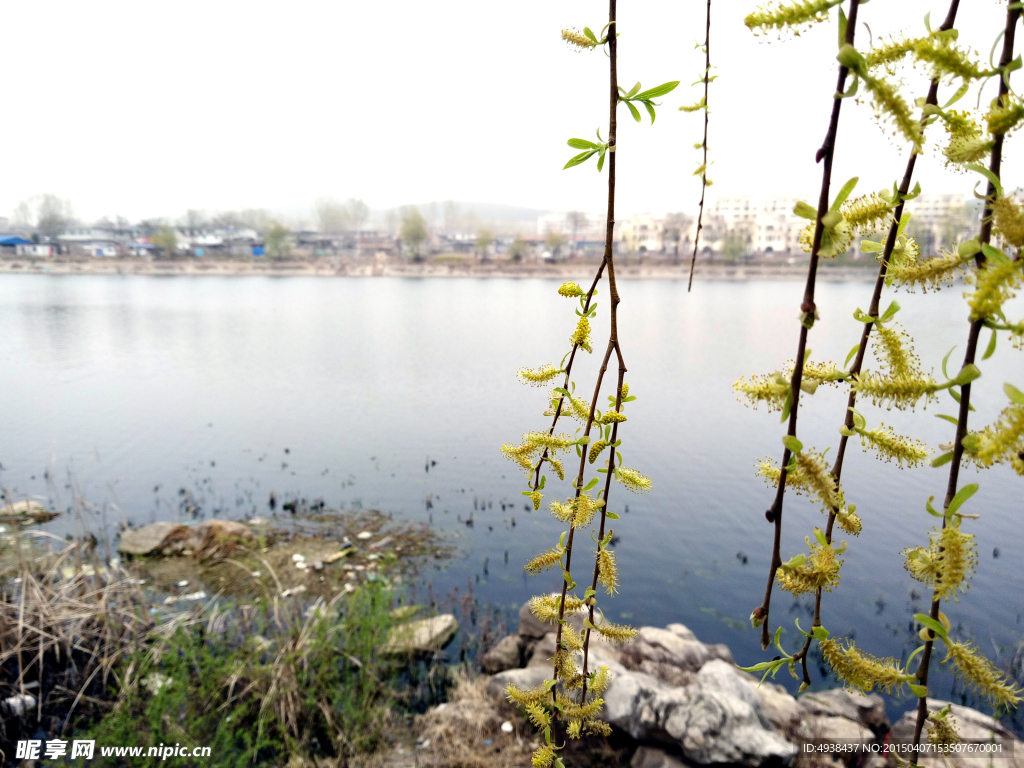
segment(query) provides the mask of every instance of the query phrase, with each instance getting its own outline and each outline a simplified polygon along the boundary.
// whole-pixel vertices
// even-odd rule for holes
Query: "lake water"
[[[517,384],[515,370],[561,359],[576,319],[572,302],[556,296],[557,281],[538,280],[28,276],[0,278],[0,481],[9,493],[49,496],[45,472],[53,471],[62,508],[70,502],[69,476],[97,509],[91,527],[112,530],[122,515],[137,524],[180,516],[184,492],[209,516],[266,515],[268,495],[325,499],[329,505],[383,510],[403,519],[431,521],[460,548],[456,562],[423,575],[436,594],[472,582],[475,595],[509,617],[533,593],[558,587],[557,573],[527,580],[522,562],[556,542],[561,527],[548,513],[524,509],[522,473],[499,455],[500,444],[547,425],[544,391]],[[623,585],[608,618],[642,624],[686,623],[706,642],[726,642],[745,665],[767,659],[746,619],[763,594],[773,532],[762,516],[773,495],[753,473],[754,458],[781,454],[779,415],[744,408],[731,388],[741,374],[772,371],[795,353],[802,282],[697,282],[689,295],[684,282],[635,280],[621,283],[620,330],[634,402],[622,431],[624,460],[653,478],[654,491],[636,497],[615,486],[611,499]],[[850,542],[840,586],[824,600],[824,625],[877,655],[905,656],[914,646],[910,615],[926,608],[925,590],[904,572],[898,550],[922,542],[933,520],[923,511],[926,498],[943,495],[947,468],[902,471],[850,446],[843,485],[864,521],[864,534]],[[964,469],[963,482],[980,481],[981,490],[970,503],[979,547],[979,565],[968,595],[945,611],[1001,665],[1008,664],[1022,638],[1024,551],[1020,546],[1021,480],[1006,466],[979,475]],[[953,338],[963,350],[966,311],[959,287],[937,294],[897,296],[925,367],[937,369]],[[872,286],[866,282],[819,286],[820,321],[810,335],[815,359],[842,361],[861,331],[852,310],[867,306]],[[1003,344],[975,387],[979,423],[989,421],[1005,405],[1004,380],[1024,388],[1022,353]],[[840,390],[824,388],[803,403],[800,434],[806,446],[835,445],[846,399]],[[956,412],[946,396],[925,411],[884,413],[865,404],[864,413],[935,445],[950,441],[952,427],[933,415]],[[825,519],[808,500],[789,496],[786,507],[783,555],[804,550],[803,537]],[[808,625],[809,603],[776,591],[772,617],[795,646],[794,617]],[[573,378],[588,392],[599,360],[587,359]],[[607,330],[606,293],[600,294],[595,339]],[[931,690],[944,697],[961,693],[940,673]],[[76,530],[72,517],[62,517],[47,527],[60,536]],[[555,482],[544,501],[569,494]],[[911,703],[890,702],[891,717]]]

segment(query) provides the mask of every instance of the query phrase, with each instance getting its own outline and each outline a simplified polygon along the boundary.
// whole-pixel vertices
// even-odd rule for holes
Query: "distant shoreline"
[[[581,271],[596,269],[597,261],[576,261],[553,264],[517,264],[510,262],[483,262],[429,260],[419,263],[395,260],[354,262],[336,258],[327,257],[309,261],[229,260],[203,260],[197,259],[162,261],[147,259],[112,259],[92,258],[57,260],[0,259],[0,274],[191,276],[265,276],[475,278],[540,278],[563,279],[578,278]],[[731,264],[698,262],[695,271],[695,280],[793,280],[806,278],[807,265],[802,261],[796,265],[756,262]],[[625,279],[655,279],[686,280],[689,276],[689,263],[667,264],[650,260],[639,264],[632,257],[616,265],[616,276]],[[823,262],[818,274],[820,280],[838,282],[873,281],[877,275],[873,262],[866,261],[863,266],[838,266]]]

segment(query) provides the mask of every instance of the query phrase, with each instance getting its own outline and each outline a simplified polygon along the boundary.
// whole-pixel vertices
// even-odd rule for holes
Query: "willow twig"
[[[709,120],[708,103],[708,96],[711,66],[710,57],[710,28],[711,0],[707,0],[706,17],[706,35],[704,44],[705,60],[703,112],[704,112],[704,132],[702,145],[703,155],[702,172],[701,176],[702,186],[699,210],[694,241],[694,248],[691,261],[688,285],[688,292],[691,290],[698,247],[702,225],[702,221],[707,183],[708,124]]]
[[[802,320],[797,351],[791,383],[791,404],[787,436],[796,437],[800,395],[808,330],[814,321],[816,310],[814,299],[816,276],[824,227],[821,220],[829,210],[830,188],[835,144],[843,98],[836,98],[845,91],[845,85],[849,70],[845,65],[840,64],[829,125],[824,142],[817,151],[816,162],[824,161],[821,187],[808,273],[803,300],[800,308]],[[763,648],[767,648],[770,641],[768,621],[773,584],[782,561],[780,552],[781,542],[783,500],[786,488],[787,466],[791,457],[791,450],[787,445],[784,450],[777,491],[772,505],[765,513],[766,520],[775,525],[771,565],[763,602],[759,608],[762,625],[761,641]],[[853,46],[857,22],[858,0],[850,0],[844,44]]]

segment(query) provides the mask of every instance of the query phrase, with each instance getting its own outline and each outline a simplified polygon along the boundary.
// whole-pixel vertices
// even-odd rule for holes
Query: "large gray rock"
[[[890,730],[883,699],[877,694],[866,695],[841,689],[833,689],[824,691],[805,693],[799,700],[799,708],[805,720],[842,718],[870,730],[870,736],[882,737]]]
[[[508,635],[503,638],[493,647],[480,657],[480,666],[484,672],[491,674],[522,667],[524,660],[524,652],[526,648],[526,643],[523,638],[518,635]]]
[[[726,645],[707,645],[698,641],[691,631],[681,624],[673,624],[666,628],[642,627],[636,640],[623,648],[619,655],[621,663],[628,669],[642,671],[673,685],[687,685],[705,663],[713,659],[719,659],[732,663],[734,658]]]
[[[150,554],[161,549],[169,534],[174,530],[183,526],[169,522],[158,522],[136,529],[127,528],[121,532],[118,550],[124,554],[142,556]]]
[[[634,754],[630,764],[630,768],[686,768],[686,764],[677,758],[660,749],[646,746],[641,746]]]
[[[427,654],[441,651],[458,633],[459,625],[453,614],[443,614],[431,618],[410,622],[392,627],[385,643],[381,646],[380,653],[387,655]]]
[[[952,704],[951,715],[955,720],[954,725],[962,741],[999,741],[1013,745],[1013,758],[1008,756],[1009,747],[1005,745],[999,759],[993,759],[992,755],[983,753],[968,754],[963,752],[934,757],[924,757],[918,762],[924,768],[987,768],[991,765],[996,765],[1000,768],[1024,768],[1024,743],[1014,738],[1012,734],[991,717],[968,707]],[[890,744],[898,745],[912,745],[916,721],[916,708],[904,714],[893,727],[889,735]],[[941,700],[927,699],[928,712],[936,712],[950,703]],[[927,722],[922,737],[922,742],[927,742]],[[909,758],[909,753],[901,752],[901,756]]]

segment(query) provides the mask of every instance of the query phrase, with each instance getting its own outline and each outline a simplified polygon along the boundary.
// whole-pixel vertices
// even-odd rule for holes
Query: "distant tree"
[[[476,241],[476,246],[477,252],[481,259],[486,259],[488,250],[494,239],[494,234],[490,229],[483,228],[478,231]]]
[[[194,232],[203,229],[207,222],[207,219],[203,212],[195,209],[190,209],[185,212],[184,223],[186,227],[190,232]]]
[[[36,227],[43,237],[54,238],[65,231],[72,221],[70,202],[60,199],[55,194],[43,194],[39,204]]]
[[[12,220],[12,225],[21,229],[26,229],[32,227],[33,223],[33,216],[31,207],[28,201],[22,200],[13,211]]]
[[[588,220],[585,214],[579,211],[571,211],[567,214],[566,219],[572,231],[572,251],[574,254],[578,247],[578,232],[587,226]]]
[[[458,204],[453,201],[449,200],[444,202],[443,207],[443,216],[445,231],[449,233],[453,232],[458,228],[460,219],[460,213]]]
[[[288,255],[290,248],[288,240],[290,233],[290,229],[273,219],[265,228],[263,232],[266,254],[272,258],[280,258]]]
[[[316,203],[316,212],[318,231],[323,234],[338,235],[349,229],[349,216],[346,206],[332,199],[322,199]]]
[[[509,248],[509,253],[513,261],[518,262],[522,261],[525,256],[528,255],[530,249],[529,244],[518,235],[517,234]]]
[[[175,256],[177,249],[177,234],[173,228],[164,224],[160,224],[155,227],[150,238],[152,243],[159,251],[161,255],[168,257]]]
[[[358,198],[349,198],[345,205],[348,227],[358,233],[366,222],[369,216],[369,208],[363,200]]]
[[[559,255],[564,244],[564,238],[559,232],[549,232],[545,239],[545,243],[552,256],[556,258]]]
[[[411,206],[404,209],[402,213],[400,236],[402,240],[409,245],[412,250],[414,259],[420,259],[420,247],[427,237],[426,221],[417,209]]]
[[[732,228],[727,230],[723,239],[722,252],[723,257],[727,259],[733,260],[739,257],[745,253],[747,249],[748,236],[747,232],[740,228]]]
[[[674,247],[674,260],[678,263],[679,257],[679,247],[682,239],[688,230],[692,219],[684,213],[676,212],[667,214],[664,222],[663,233],[663,237],[664,241],[672,243]]]

